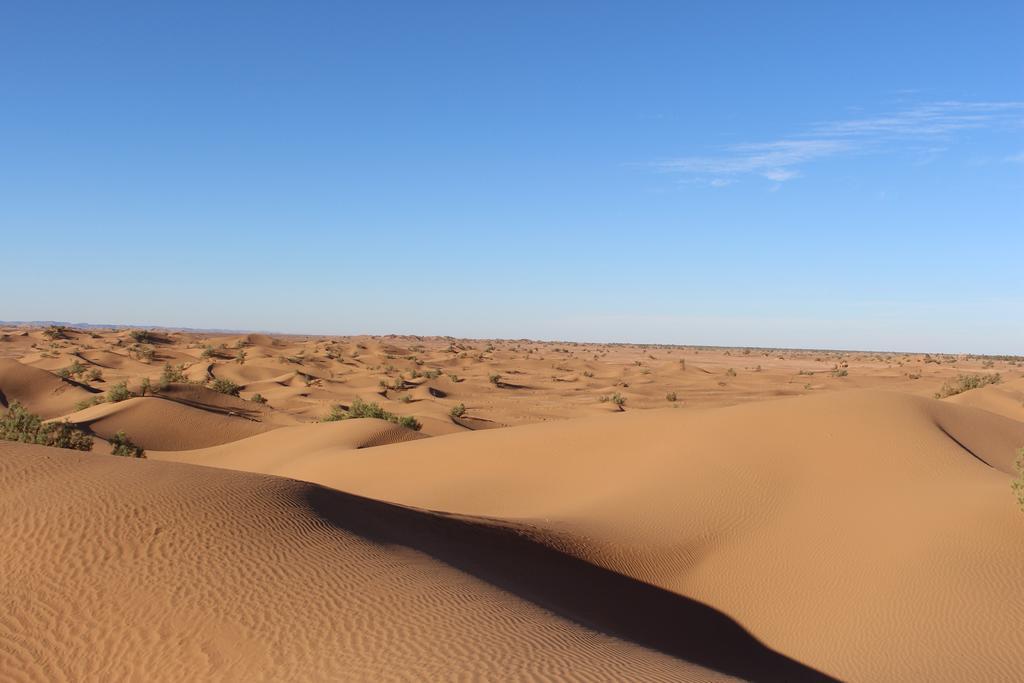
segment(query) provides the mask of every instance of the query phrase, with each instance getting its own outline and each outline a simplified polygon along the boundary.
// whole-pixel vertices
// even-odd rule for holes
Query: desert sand
[[[1024,518],[1010,489],[1016,450],[1024,445],[1024,369],[1021,359],[917,354],[377,337],[338,338],[25,328],[0,329],[0,401],[17,401],[45,419],[68,420],[97,438],[93,453],[0,441],[0,524],[4,528],[0,678],[13,680],[358,679],[708,680],[1013,681],[1024,667]],[[321,420],[336,406],[349,407],[358,398],[419,422],[419,431],[382,419]],[[110,457],[106,441],[121,430],[146,449],[146,460]],[[957,376],[994,374],[1001,382],[935,399]],[[121,382],[133,397],[86,406]],[[159,382],[168,363],[175,381]]]

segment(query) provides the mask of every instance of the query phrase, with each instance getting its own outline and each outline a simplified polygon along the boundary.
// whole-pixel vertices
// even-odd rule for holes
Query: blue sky
[[[48,319],[323,333],[406,333],[674,343],[1024,353],[1024,4],[765,2],[645,3],[5,3],[0,9],[0,231],[6,287],[0,319]]]

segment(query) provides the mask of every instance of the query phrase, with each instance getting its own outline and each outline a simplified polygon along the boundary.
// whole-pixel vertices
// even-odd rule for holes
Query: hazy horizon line
[[[290,332],[261,329],[203,328],[157,324],[73,322],[60,320],[0,320],[0,326],[42,327],[53,325],[73,328],[115,330],[122,329],[145,329],[198,334],[261,334],[296,337],[409,337],[450,339],[472,341],[516,341],[553,344],[660,347],[707,349],[745,349],[765,351],[808,351],[854,353],[875,353],[901,355],[935,355],[992,358],[1024,358],[1024,354],[908,350],[786,346],[738,345],[627,341],[606,341],[562,339],[545,339],[525,337],[478,337],[435,334],[399,333],[354,333],[346,334],[332,333]]]

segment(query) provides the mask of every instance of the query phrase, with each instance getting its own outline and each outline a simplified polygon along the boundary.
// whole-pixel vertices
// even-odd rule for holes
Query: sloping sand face
[[[1021,663],[1019,623],[1024,623],[1024,544],[1019,543],[1024,523],[1008,487],[1015,446],[1024,442],[1024,424],[991,413],[931,399],[868,391],[692,412],[652,411],[450,436],[360,450],[340,434],[307,457],[305,444],[290,452],[285,444],[289,428],[207,451],[158,455],[242,470],[262,461],[260,441],[275,439],[273,472],[372,498],[456,516],[514,532],[583,562],[704,604],[733,619],[769,647],[815,669],[850,680],[1012,680]]]
[[[92,398],[95,394],[71,382],[65,381],[48,371],[26,365],[11,359],[0,358],[0,397],[4,406],[18,400],[29,410],[46,419],[72,412],[76,403]]]
[[[113,404],[101,404],[67,415],[65,419],[108,441],[119,430],[132,435],[136,443],[146,449],[183,449],[200,448],[245,438],[269,430],[271,426],[229,411],[213,411],[166,399],[146,396],[133,398]]]
[[[435,557],[448,544],[458,554],[474,539],[457,529],[419,528],[417,549],[401,542],[411,521],[394,515],[391,509],[290,480],[167,463],[137,461],[0,442],[0,526],[5,545],[1,558],[0,677],[5,680],[438,680],[443,679],[726,680],[722,674],[587,627],[534,604],[511,589],[500,587]],[[766,652],[768,662],[792,666]]]

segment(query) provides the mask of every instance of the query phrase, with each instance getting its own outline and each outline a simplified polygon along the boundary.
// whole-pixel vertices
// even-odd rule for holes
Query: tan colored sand
[[[0,442],[0,601],[0,679],[7,681],[359,680],[552,679],[617,680],[721,680],[721,674],[578,624],[532,603],[516,593],[433,556],[446,552],[453,532],[445,528],[418,534],[418,548],[404,541],[403,520],[355,499],[295,481],[167,463],[139,461]]]
[[[144,462],[0,443],[0,523],[12,549],[0,558],[0,597],[10,609],[0,620],[0,679],[485,679],[708,680],[724,674],[754,680],[1017,681],[1024,653],[1024,519],[1010,490],[1015,450],[1024,444],[1024,382],[1019,359],[845,352],[626,346],[399,337],[318,338],[162,333],[148,361],[125,331],[71,332],[66,339],[47,340],[37,328],[0,333],[0,394],[50,418],[73,420],[102,438],[122,429],[150,452]],[[165,363],[179,364],[195,383],[175,384],[147,397],[75,411],[74,404],[123,381],[137,391],[145,377],[155,381]],[[419,433],[379,420],[315,421],[357,397],[423,422]],[[1004,382],[941,400],[930,398],[949,378],[998,371]],[[103,371],[101,380],[63,381],[53,373],[77,360]],[[240,398],[211,391],[214,378],[241,384]],[[599,396],[624,395],[625,413]]]
[[[279,429],[271,434],[179,457],[220,467],[259,468],[380,500],[511,525],[538,542],[604,568],[704,603],[736,620],[768,646],[811,667],[846,680],[1011,680],[1020,665],[1024,598],[1019,590],[1024,576],[1024,520],[1009,489],[1014,449],[1024,442],[1024,424],[985,411],[889,392],[853,392],[700,411],[648,411],[430,439],[352,451],[366,426],[343,423],[315,449],[310,446],[320,425]]]
[[[108,441],[116,432],[123,431],[137,444],[146,449],[182,450],[205,447],[239,440],[268,430],[274,426],[235,413],[210,410],[163,398],[148,396],[133,398],[116,403],[102,403],[71,414],[62,418]]]
[[[215,377],[240,384],[242,400],[260,394],[268,401],[259,420],[276,425],[314,421],[326,415],[334,404],[348,405],[356,398],[373,401],[395,414],[416,416],[424,425],[424,434],[439,435],[493,425],[519,425],[614,412],[614,405],[599,400],[619,392],[626,400],[627,410],[673,407],[686,410],[865,388],[883,389],[930,397],[945,381],[961,374],[1001,372],[1007,386],[1024,376],[1021,360],[920,354],[587,344],[517,340],[463,340],[434,337],[321,337],[250,335],[209,335],[175,332],[159,333],[159,343],[141,345],[153,351],[153,360],[141,360],[128,331],[69,332],[69,339],[47,340],[40,329],[0,330],[0,358],[17,359],[24,365],[55,371],[77,361],[103,372],[103,380],[86,382],[101,393],[120,380],[137,390],[144,377],[156,382],[165,363],[184,366],[184,375],[194,382],[210,383]],[[1024,401],[1003,401],[1002,414],[1024,420]],[[467,409],[462,423],[451,420],[448,412],[460,403]],[[46,415],[53,418],[69,412],[78,399],[52,407],[63,411]],[[213,357],[201,358],[207,345],[215,350]],[[489,380],[495,373],[501,377],[498,385]],[[244,363],[238,363],[239,350],[245,353]],[[5,379],[0,371],[0,392]]]
[[[74,411],[78,402],[92,398],[95,394],[74,383],[66,381],[47,371],[20,363],[12,359],[0,358],[0,403],[7,407],[12,401],[19,401],[29,410],[45,418],[51,418]]]

